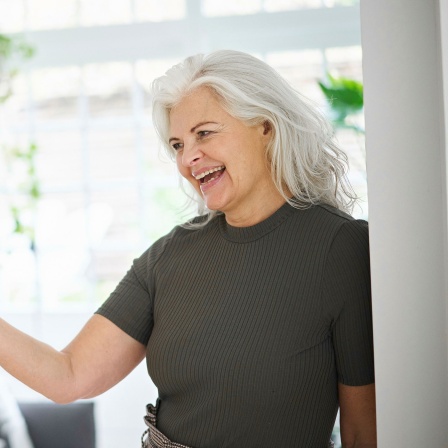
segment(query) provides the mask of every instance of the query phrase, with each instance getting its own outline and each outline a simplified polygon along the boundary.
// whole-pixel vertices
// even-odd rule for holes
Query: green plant
[[[5,102],[12,94],[11,82],[18,72],[18,67],[21,62],[30,58],[35,54],[35,48],[28,44],[23,38],[19,37],[14,38],[0,34],[0,104]]]
[[[10,208],[11,215],[14,222],[14,233],[26,235],[29,238],[31,250],[35,253],[35,233],[33,224],[25,224],[24,215],[30,209],[34,214],[40,194],[40,188],[36,170],[37,144],[31,143],[24,148],[12,147],[4,144],[0,146],[1,155],[6,166],[10,168],[10,174],[14,169],[14,165],[20,164],[21,171],[26,172],[26,179],[21,181],[16,186],[15,182],[11,182],[14,193],[10,199],[11,203]],[[19,65],[34,55],[35,49],[22,38],[18,37],[13,38],[0,34],[0,104],[4,103],[10,98],[13,93],[12,88],[12,81],[19,71]]]
[[[10,207],[12,218],[14,222],[14,233],[24,235],[29,238],[31,251],[35,251],[36,242],[35,237],[35,231],[34,226],[30,223],[26,224],[23,215],[29,210],[33,215],[36,210],[38,201],[41,195],[39,180],[37,176],[36,164],[37,146],[33,143],[24,148],[12,148],[3,150],[7,153],[8,166],[15,162],[20,164],[25,171],[26,175],[22,181],[15,186],[16,193],[18,197],[17,201],[12,200]]]
[[[357,132],[364,134],[364,129],[357,124],[354,118],[363,111],[363,85],[361,82],[343,77],[334,77],[328,73],[325,81],[319,81],[318,83],[329,105],[330,117],[336,128],[343,128],[352,129]]]

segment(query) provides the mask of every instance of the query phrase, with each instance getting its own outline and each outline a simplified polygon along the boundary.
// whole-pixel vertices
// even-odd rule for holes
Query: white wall
[[[361,21],[364,67],[367,164],[369,191],[369,215],[371,239],[372,281],[377,394],[378,440],[380,448],[420,447],[437,448],[448,447],[448,364],[446,278],[447,267],[446,132],[443,111],[441,48],[439,7],[445,8],[445,34],[447,27],[447,0],[407,0],[366,0],[361,3]],[[447,37],[444,33],[445,53],[447,49]],[[445,90],[448,85],[445,72]]]

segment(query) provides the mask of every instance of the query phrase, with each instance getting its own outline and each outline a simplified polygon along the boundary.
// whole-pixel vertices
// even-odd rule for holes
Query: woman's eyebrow
[[[190,132],[193,133],[194,133],[197,128],[203,125],[208,124],[218,124],[218,123],[211,121],[204,121],[206,122],[201,122],[197,124],[192,128],[191,128]]]
[[[218,123],[211,121],[205,121],[197,124],[193,127],[190,129],[190,133],[194,133],[197,128],[203,125],[208,124],[215,124],[217,125]],[[175,140],[180,140],[180,139],[176,137],[172,137],[169,139],[169,143],[170,143]]]

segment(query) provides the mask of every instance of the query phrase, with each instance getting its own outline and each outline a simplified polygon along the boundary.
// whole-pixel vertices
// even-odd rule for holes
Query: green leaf
[[[0,57],[5,59],[9,57],[10,57],[11,53],[12,53],[13,43],[11,38],[0,34]]]
[[[358,81],[342,77],[337,78],[328,73],[327,76],[326,82],[319,81],[318,83],[329,105],[333,121],[336,125],[348,127],[345,121],[348,116],[361,112],[363,108],[363,85]]]
[[[34,199],[36,200],[40,198],[41,195],[39,187],[39,185],[36,180],[32,185],[30,189],[30,196]]]

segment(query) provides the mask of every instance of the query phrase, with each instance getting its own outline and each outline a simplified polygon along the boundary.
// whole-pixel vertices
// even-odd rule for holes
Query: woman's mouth
[[[194,176],[197,181],[198,179],[200,183],[200,187],[203,192],[217,183],[217,182],[221,177],[224,173],[225,169],[225,166],[220,166],[209,170],[205,171],[198,175]]]
[[[195,179],[199,180],[201,184],[207,184],[220,177],[223,173],[225,169],[225,166],[219,166],[204,172],[198,175],[194,175]]]

